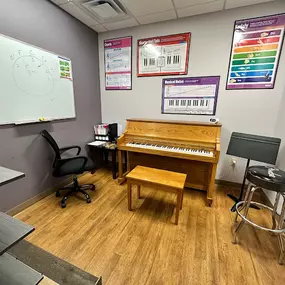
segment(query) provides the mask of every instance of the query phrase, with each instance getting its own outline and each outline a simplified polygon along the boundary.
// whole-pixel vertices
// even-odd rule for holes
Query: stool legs
[[[238,225],[234,232],[233,237],[232,243],[236,244],[237,240],[237,236],[245,222],[258,229],[270,232],[278,236],[278,240],[280,248],[280,252],[278,260],[279,265],[283,263],[285,256],[285,240],[284,242],[285,234],[284,222],[285,216],[285,193],[279,191],[276,196],[275,201],[273,208],[263,204],[256,202],[251,203],[253,195],[256,190],[261,188],[254,185],[249,185],[246,196],[244,201],[238,203],[237,211],[237,215],[235,218],[235,222],[237,220],[237,216],[239,216],[243,219],[241,221]],[[272,211],[272,221],[273,223],[272,228],[263,227],[247,219],[248,212],[251,204],[253,204]],[[277,219],[277,210],[281,194],[283,198],[283,202],[280,216]],[[245,212],[241,213],[242,209]]]
[[[252,185],[253,184],[249,183],[247,189],[244,201],[247,201],[249,195],[252,187]],[[238,218],[238,214],[236,210],[235,220],[233,221],[236,223]],[[245,208],[246,204],[246,203],[242,206],[241,210]]]
[[[281,233],[282,234],[278,234],[278,238],[280,247],[280,253],[278,262],[279,264],[283,264],[284,257],[285,253],[284,242],[283,238],[283,234]],[[282,229],[284,224],[285,212],[285,204],[284,195],[283,198],[283,202],[281,214],[279,219],[278,228],[278,229]]]
[[[248,188],[248,192],[246,196],[247,200],[245,200],[244,212],[243,216],[246,217],[247,217],[248,212],[250,205],[250,203],[252,199],[254,193],[257,188],[253,187],[252,188],[250,184],[250,188]],[[237,240],[236,242],[237,236],[238,234],[245,222],[246,221],[242,220],[241,221],[235,231],[234,234],[232,242],[234,244],[236,244]]]
[[[276,213],[280,198],[281,194],[282,193],[277,193],[275,201],[274,206],[272,213],[272,222],[273,224],[272,229],[276,229]]]

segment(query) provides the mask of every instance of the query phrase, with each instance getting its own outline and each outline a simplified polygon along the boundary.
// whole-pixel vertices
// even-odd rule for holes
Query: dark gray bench
[[[46,276],[47,277],[61,285],[102,285],[102,279],[94,276],[69,263],[34,245],[29,242],[23,240],[9,250],[9,254],[10,254],[30,267]]]

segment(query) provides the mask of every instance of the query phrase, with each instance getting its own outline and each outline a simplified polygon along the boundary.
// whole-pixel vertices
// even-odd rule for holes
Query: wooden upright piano
[[[220,150],[220,138],[221,124],[217,124],[198,122],[170,121],[138,119],[127,119],[126,130],[118,140],[119,177],[118,181],[121,185],[125,180],[125,175],[137,165],[147,166],[155,168],[178,172],[187,174],[186,187],[207,191],[207,204],[211,207],[215,185],[215,179],[217,164],[219,160]],[[123,174],[123,165],[122,152],[127,151],[127,172]]]

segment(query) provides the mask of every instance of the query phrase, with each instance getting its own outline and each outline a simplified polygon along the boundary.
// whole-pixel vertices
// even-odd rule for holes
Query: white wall
[[[277,167],[278,167],[284,171],[285,171],[285,120],[285,87],[284,89],[283,96],[281,101],[276,123],[274,133],[275,136],[281,138],[282,141],[278,156],[277,163],[276,162]],[[274,204],[275,199],[276,195],[274,191],[265,190],[266,194],[272,204]],[[281,210],[281,205],[283,200],[281,199],[280,203],[279,204],[279,213]]]
[[[192,32],[189,68],[188,76],[221,75],[220,89],[216,115],[223,124],[221,139],[221,156],[217,173],[217,178],[241,183],[245,165],[245,159],[238,159],[236,171],[231,171],[230,164],[231,158],[225,154],[231,133],[235,131],[264,135],[275,135],[274,130],[285,84],[285,47],[282,53],[275,88],[272,90],[226,91],[225,87],[228,69],[234,22],[236,20],[285,12],[285,1],[236,9],[159,23],[120,30],[99,34],[99,50],[102,116],[103,122],[118,122],[124,125],[127,118],[135,117],[148,118],[155,118],[175,120],[204,121],[209,120],[209,116],[177,115],[161,115],[161,93],[162,77],[136,78],[136,46],[137,40],[141,38],[186,32]],[[133,35],[133,91],[105,91],[103,40],[112,38]]]

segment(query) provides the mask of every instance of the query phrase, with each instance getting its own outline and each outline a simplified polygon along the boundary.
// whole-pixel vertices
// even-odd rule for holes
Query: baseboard
[[[240,183],[233,182],[224,180],[216,179],[215,182],[216,185],[226,186],[228,187],[241,189],[242,184]]]
[[[59,189],[71,183],[72,181],[72,177],[68,177],[70,178],[64,180],[53,188],[50,188],[44,191],[24,202],[7,211],[6,214],[13,216],[17,214],[22,211],[31,206],[37,202],[41,200],[55,192]]]

